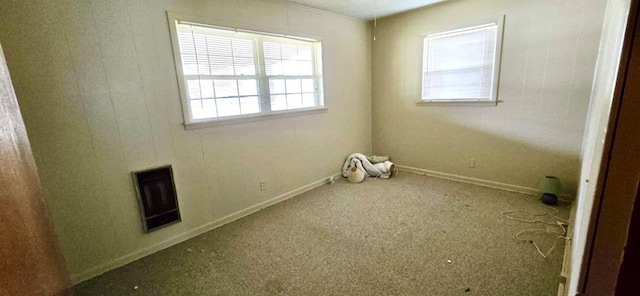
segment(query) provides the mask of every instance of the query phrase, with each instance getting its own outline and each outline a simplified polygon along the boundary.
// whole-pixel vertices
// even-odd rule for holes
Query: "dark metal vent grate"
[[[138,197],[145,232],[149,232],[177,222],[181,221],[178,205],[177,197],[171,165],[142,171],[133,172],[134,181]]]

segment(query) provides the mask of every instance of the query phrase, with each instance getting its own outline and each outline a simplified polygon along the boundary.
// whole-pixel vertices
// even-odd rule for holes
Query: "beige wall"
[[[595,196],[598,184],[598,180],[604,149],[604,145],[616,81],[625,30],[630,7],[630,0],[608,0],[600,46],[600,53],[596,70],[583,148],[581,173],[582,179],[579,188],[574,225],[574,236],[572,242],[571,265],[568,295],[574,295],[578,290],[578,283],[582,261],[586,245],[587,234]]]
[[[375,154],[390,154],[397,164],[466,177],[529,188],[535,187],[544,175],[556,175],[564,182],[566,193],[575,194],[580,164],[580,153],[606,0],[545,0],[541,1],[519,0],[454,0],[431,7],[378,20],[374,30],[377,40],[372,43],[373,147]],[[418,106],[414,103],[420,99],[423,34],[495,21],[502,15],[506,15],[503,44],[499,98],[502,102],[496,107],[432,106]],[[476,159],[476,168],[469,168],[469,159]]]
[[[81,280],[188,237],[213,221],[338,173],[345,156],[355,151],[371,153],[371,123],[369,29],[366,22],[271,1],[246,0],[228,1],[142,1],[80,1],[76,0],[42,1],[2,1],[0,8],[0,41],[4,47],[19,101],[51,210],[54,223],[69,270],[75,280]],[[326,113],[187,131],[184,127],[166,15],[167,10],[185,14],[206,17],[217,22],[251,29],[313,36],[322,38]],[[130,172],[164,164],[173,164],[183,222],[144,235]],[[260,192],[260,180],[266,181],[267,191]]]
[[[373,152],[390,155],[397,164],[531,188],[546,174],[555,174],[565,181],[567,193],[575,192],[579,168],[579,157],[604,9],[605,0],[482,0],[457,0],[377,21],[371,56],[369,28],[365,22],[273,1],[248,0],[204,1],[190,0],[82,1],[74,0],[42,1],[3,0],[0,6],[0,35],[58,235],[70,272],[75,280],[84,279],[184,239],[223,218],[337,173],[345,156],[353,152]],[[324,89],[328,113],[184,131],[166,14],[166,10],[209,18],[214,22],[252,29],[320,37],[323,43]],[[422,34],[495,19],[504,13],[506,17],[499,103],[498,107],[415,106],[420,94]],[[143,234],[130,171],[165,164],[173,164],[183,222],[147,235]],[[260,191],[259,181],[266,180],[268,191]],[[467,168],[470,157],[477,161],[476,168]]]

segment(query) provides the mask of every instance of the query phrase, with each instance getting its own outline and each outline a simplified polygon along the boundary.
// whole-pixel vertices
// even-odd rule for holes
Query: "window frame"
[[[505,16],[503,15],[496,20],[492,21],[477,22],[457,27],[451,29],[434,31],[422,34],[421,46],[422,58],[420,70],[419,93],[420,99],[415,103],[420,106],[441,105],[453,105],[476,106],[496,106],[500,102],[499,97],[499,84],[501,68],[502,51],[504,34],[504,26]],[[426,60],[425,54],[427,38],[430,36],[454,33],[458,31],[464,31],[491,25],[496,25],[496,40],[494,62],[493,60],[494,68],[492,76],[492,91],[489,99],[472,99],[462,98],[440,99],[423,99],[424,79]]]
[[[249,28],[228,22],[221,24],[214,20],[180,14],[167,11],[174,61],[185,128],[187,130],[213,126],[227,125],[248,122],[320,113],[327,111],[324,101],[321,39],[316,37],[284,34],[253,30]],[[191,109],[186,76],[183,67],[177,26],[178,22],[221,30],[229,30],[231,35],[235,32],[257,36],[261,40],[254,43],[254,56],[256,68],[255,78],[258,85],[258,96],[260,104],[260,111],[255,113],[213,117],[214,118],[193,119]],[[271,111],[271,101],[269,89],[269,78],[274,75],[267,75],[262,45],[266,41],[281,42],[282,38],[286,38],[293,44],[299,43],[304,44],[312,43],[312,59],[313,71],[312,75],[302,75],[296,76],[278,75],[283,79],[291,78],[312,77],[315,84],[315,106],[275,111]],[[205,75],[214,77],[217,75]],[[226,76],[230,77],[239,75]]]

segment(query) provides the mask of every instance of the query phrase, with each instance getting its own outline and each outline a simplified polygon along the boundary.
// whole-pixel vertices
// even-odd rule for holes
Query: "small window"
[[[186,125],[221,120],[268,115],[291,111],[301,111],[323,107],[321,66],[320,41],[311,39],[213,26],[174,19],[170,17],[175,33],[173,37],[175,57]]]
[[[499,22],[426,35],[424,39],[422,87],[422,101],[427,103],[470,102],[495,104],[497,100],[497,92],[502,30],[502,21]]]

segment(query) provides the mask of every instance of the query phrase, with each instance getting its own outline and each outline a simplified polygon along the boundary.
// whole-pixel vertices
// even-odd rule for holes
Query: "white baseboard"
[[[71,275],[71,280],[74,285],[90,279],[117,268],[167,248],[234,221],[259,211],[265,208],[321,186],[328,183],[332,178],[336,179],[342,176],[340,172],[299,188],[280,195],[268,200],[239,211],[203,225],[191,230],[140,250],[121,257],[83,272]]]
[[[423,175],[445,179],[492,188],[532,195],[538,195],[540,194],[538,189],[534,188],[504,183],[486,180],[463,176],[424,169],[400,165],[394,165],[398,170]],[[573,202],[576,198],[570,194],[558,194],[559,199],[568,202]]]
[[[539,194],[538,190],[534,188],[527,187],[509,184],[486,180],[469,177],[446,173],[434,171],[412,167],[400,165],[395,165],[396,168],[402,171],[404,171],[434,177],[467,183],[493,188],[509,191],[533,195]]]
[[[559,278],[558,296],[569,296],[568,285],[568,281],[571,277],[573,272],[571,268],[572,264],[572,258],[571,254],[573,242],[574,228],[575,217],[577,208],[577,204],[574,203],[571,207],[569,219],[569,224],[567,228],[567,236],[568,238],[565,243],[564,254],[561,271]]]

